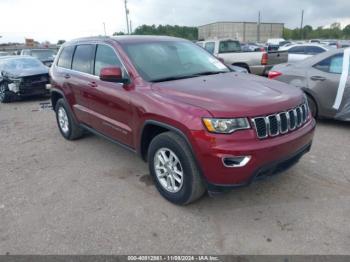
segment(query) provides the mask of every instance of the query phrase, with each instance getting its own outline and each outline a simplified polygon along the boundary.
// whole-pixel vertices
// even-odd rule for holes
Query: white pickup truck
[[[279,64],[288,62],[288,53],[283,51],[272,51],[242,52],[240,42],[236,40],[228,39],[215,39],[213,40],[200,41],[196,43],[204,48],[209,52],[219,58],[223,59],[225,63],[230,65],[239,66],[247,69],[250,73],[263,76],[266,76],[270,70],[273,66]]]

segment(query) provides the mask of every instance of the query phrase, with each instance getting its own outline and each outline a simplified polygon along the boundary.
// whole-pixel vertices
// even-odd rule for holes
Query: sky
[[[142,24],[163,24],[197,26],[218,21],[256,21],[260,9],[262,16],[262,22],[283,22],[287,28],[295,28],[300,26],[301,10],[305,9],[304,25],[308,24],[314,27],[327,26],[334,22],[339,22],[344,26],[350,23],[350,0],[344,0],[250,0],[127,0],[133,29]],[[124,0],[0,0],[0,42],[24,42],[24,38],[33,38],[40,42],[48,41],[55,43],[60,39],[68,40],[79,37],[97,35],[104,35],[104,22],[106,26],[106,34],[110,35],[117,31],[126,31],[126,24],[124,4]]]

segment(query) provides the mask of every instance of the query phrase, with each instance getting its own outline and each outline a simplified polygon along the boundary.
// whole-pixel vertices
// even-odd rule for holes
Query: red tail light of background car
[[[267,65],[268,63],[268,54],[267,53],[263,53],[261,61],[261,65]]]
[[[268,74],[268,78],[270,79],[274,79],[282,75],[282,73],[277,71],[270,71]]]

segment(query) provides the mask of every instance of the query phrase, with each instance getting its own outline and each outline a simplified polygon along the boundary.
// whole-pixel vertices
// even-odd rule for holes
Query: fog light
[[[242,167],[246,165],[247,165],[251,158],[251,156],[229,156],[222,158],[222,161],[225,167],[231,168]]]

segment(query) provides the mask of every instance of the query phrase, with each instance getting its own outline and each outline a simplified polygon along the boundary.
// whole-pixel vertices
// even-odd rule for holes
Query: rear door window
[[[105,45],[98,45],[97,47],[96,54],[94,70],[94,74],[98,76],[100,73],[101,69],[105,67],[109,67],[113,66],[122,68],[122,64],[112,47]]]
[[[215,42],[207,42],[204,47],[209,53],[214,54],[215,46]]]
[[[73,70],[85,73],[92,74],[92,67],[95,48],[95,45],[83,44],[85,45],[78,45],[75,50],[72,64],[72,68]]]
[[[76,46],[67,46],[65,47],[64,47],[59,57],[57,64],[59,67],[68,68],[66,69],[71,69],[72,59],[75,47]]]
[[[306,46],[305,49],[305,53],[309,55],[314,55],[325,52],[325,50],[323,48],[315,46]]]

